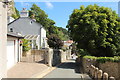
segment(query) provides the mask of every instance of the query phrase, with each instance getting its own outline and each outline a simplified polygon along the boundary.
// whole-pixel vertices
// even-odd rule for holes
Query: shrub
[[[22,39],[23,45],[22,43],[23,49],[23,51],[28,51],[32,48],[30,46],[31,42],[30,41],[26,39]]]
[[[86,51],[87,50],[82,49],[79,49],[80,56],[85,56],[90,54]]]
[[[48,38],[48,43],[49,47],[56,49],[61,49],[63,45],[63,42],[62,41],[57,35],[53,34],[51,35],[49,35]]]
[[[97,59],[97,57],[93,56],[85,56],[82,58],[91,59]]]
[[[89,56],[85,56],[82,58],[91,59],[96,59],[96,61],[100,63],[104,63],[108,61],[109,62],[120,62],[120,56],[108,57],[101,57]]]

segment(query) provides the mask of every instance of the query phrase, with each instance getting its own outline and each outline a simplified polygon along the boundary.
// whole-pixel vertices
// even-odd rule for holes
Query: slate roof
[[[20,35],[16,34],[18,33],[9,32],[8,31],[7,36],[15,37],[21,39],[25,38],[24,37]]]
[[[26,17],[22,17],[20,18],[19,18],[8,24],[8,29],[12,28],[13,30],[13,32],[19,33],[23,35],[40,35],[40,28],[42,28],[44,27],[40,24],[31,19],[32,18]]]

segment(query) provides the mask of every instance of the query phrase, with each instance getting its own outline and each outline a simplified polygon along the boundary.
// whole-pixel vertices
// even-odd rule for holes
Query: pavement
[[[68,61],[63,63],[58,66],[56,66],[58,67],[43,77],[44,78],[46,79],[51,78],[68,78],[68,79],[72,78],[73,80],[73,78],[81,80],[93,80],[86,74],[80,73],[78,70],[78,68],[75,63],[75,60],[70,60]],[[43,80],[44,80],[44,79],[43,78]]]
[[[18,63],[10,69],[8,70],[7,75],[8,78],[35,78],[36,76],[41,74],[50,69],[47,65],[40,63],[29,63],[21,62],[19,63]]]
[[[71,79],[73,80],[75,77],[75,80],[79,79],[80,80],[93,80],[86,74],[80,73],[78,69],[78,66],[76,66],[75,61],[76,60],[69,60],[65,62],[60,64],[56,67],[48,67],[47,65],[40,63],[29,63],[21,62],[15,65],[15,66],[8,70],[7,74],[8,78],[37,78],[32,80],[51,80],[49,79],[53,80],[53,78],[57,80],[61,78],[63,80],[63,79],[67,80],[68,79],[70,80]]]

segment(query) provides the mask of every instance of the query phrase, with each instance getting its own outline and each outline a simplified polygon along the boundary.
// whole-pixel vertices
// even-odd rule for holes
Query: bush
[[[104,63],[107,61],[112,62],[114,62],[114,57],[99,57],[95,60],[97,60],[97,62]]]
[[[28,51],[32,48],[30,46],[31,42],[30,41],[26,39],[22,39],[23,45],[22,43],[23,49],[23,51]]]
[[[49,47],[56,49],[61,49],[63,45],[63,42],[62,41],[57,35],[53,34],[51,35],[49,35],[48,38],[48,43]]]
[[[104,63],[108,61],[109,62],[120,62],[120,56],[108,57],[101,57],[89,56],[85,56],[82,58],[91,59],[95,59],[96,61],[100,63]]]
[[[89,53],[83,49],[79,49],[80,56],[84,56],[89,55]]]

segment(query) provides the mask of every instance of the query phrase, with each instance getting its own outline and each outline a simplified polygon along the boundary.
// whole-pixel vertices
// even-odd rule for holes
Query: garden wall
[[[110,75],[108,76],[113,76],[117,79],[119,79],[120,75],[119,76],[119,72],[118,72],[120,67],[117,65],[120,63],[112,62],[107,62],[103,63],[99,63],[98,69],[99,68],[105,72],[106,72]]]
[[[56,65],[61,63],[62,62],[66,61],[68,57],[69,58],[70,58],[68,52],[68,51],[63,52],[65,51],[58,49],[45,48],[47,49],[34,50],[30,50],[26,52],[23,52],[23,54],[21,58],[21,62],[41,62],[47,64],[49,66],[56,66]]]
[[[88,73],[88,69],[89,71],[88,67],[91,65],[95,65],[94,66],[99,68],[100,69],[104,72],[106,72],[110,75],[108,76],[112,76],[115,77],[116,80],[120,80],[120,62],[108,62],[108,61],[104,63],[100,63],[98,62],[94,59],[80,58],[79,57],[76,61],[76,63],[79,63],[80,64],[80,68],[81,66],[83,70],[85,73]]]

